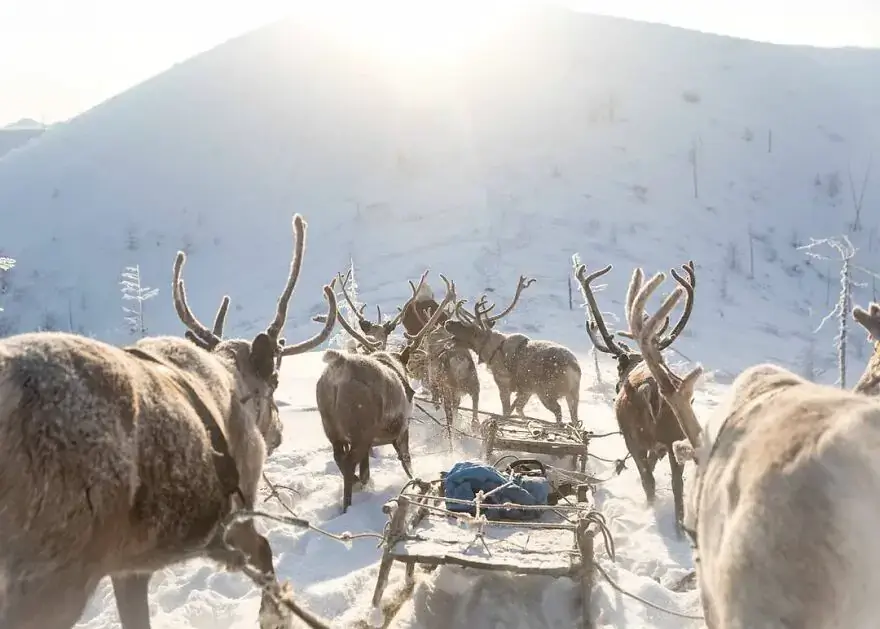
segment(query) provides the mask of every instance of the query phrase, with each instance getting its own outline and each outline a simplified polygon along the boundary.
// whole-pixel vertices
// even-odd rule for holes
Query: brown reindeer
[[[446,331],[476,354],[479,362],[487,365],[499,390],[503,417],[510,417],[512,413],[524,414],[524,407],[532,395],[537,394],[543,405],[554,414],[557,423],[562,423],[562,411],[558,399],[564,396],[568,406],[572,423],[578,425],[578,410],[581,370],[576,357],[568,348],[552,341],[534,340],[522,334],[505,334],[494,330],[495,323],[514,309],[523,290],[536,280],[520,276],[513,299],[505,310],[494,316],[487,314],[495,307],[486,303],[485,295],[475,304],[473,316],[463,308],[463,301],[458,303],[456,310],[459,320],[448,320],[444,326]],[[511,395],[515,393],[516,397],[511,406]]]
[[[206,557],[236,570],[249,562],[274,579],[271,547],[247,519],[227,529],[235,551],[224,544],[224,522],[234,511],[253,508],[265,458],[282,443],[282,425],[273,399],[280,357],[303,353],[327,339],[337,318],[335,296],[329,285],[323,288],[329,311],[323,330],[305,342],[281,348],[278,341],[287,316],[288,304],[300,272],[305,243],[305,221],[295,215],[296,247],[288,278],[272,322],[252,340],[222,340],[198,321],[189,308],[181,275],[186,256],[180,251],[175,262],[172,290],[175,309],[195,343],[176,337],[147,337],[125,349],[66,332],[21,333],[0,342],[0,626],[18,629],[68,629],[76,623],[100,579],[110,575],[123,629],[149,629],[148,585],[153,571],[196,557]]]
[[[409,426],[414,392],[407,379],[406,365],[411,355],[436,322],[443,307],[455,299],[454,285],[441,276],[447,286],[447,294],[441,307],[416,336],[405,334],[409,344],[400,352],[380,351],[382,342],[365,338],[347,323],[343,317],[338,317],[340,324],[365,350],[366,354],[327,350],[324,356],[325,368],[316,384],[316,400],[325,433],[332,446],[334,459],[343,477],[343,514],[351,504],[354,484],[359,481],[363,486],[370,480],[369,451],[372,446],[393,445],[407,476],[412,477],[409,443]],[[360,470],[360,476],[354,471],[358,465]],[[418,291],[413,290],[413,300]]]
[[[438,316],[435,327],[429,332],[420,346],[420,351],[412,353],[407,364],[407,373],[421,382],[429,392],[436,409],[442,404],[447,423],[447,434],[451,445],[453,427],[458,408],[464,395],[470,396],[472,403],[472,417],[471,428],[475,431],[479,429],[479,406],[480,384],[476,366],[468,348],[445,331],[442,326],[451,314],[443,309]],[[399,307],[397,317],[382,323],[381,311],[377,305],[378,324],[363,317],[364,305],[357,309],[345,287],[349,277],[339,275],[343,289],[343,295],[353,312],[358,313],[359,325],[366,338],[382,342],[379,349],[386,349],[388,337],[401,321],[409,335],[417,335],[440,307],[434,299],[433,292],[423,276],[417,287],[410,279],[409,283],[414,296],[403,307]],[[353,341],[355,350],[364,348]]]
[[[451,312],[441,309],[433,297],[433,292],[427,282],[421,282],[417,288],[410,280],[410,285],[415,297],[399,310],[405,330],[411,335],[418,334],[432,317],[437,314],[436,324],[428,333],[418,351],[412,354],[407,365],[407,374],[420,381],[429,392],[436,409],[442,405],[447,423],[447,434],[451,447],[453,429],[458,408],[464,395],[470,396],[472,403],[471,430],[479,430],[479,410],[480,382],[474,361],[467,346],[453,337],[442,327],[451,316]]]
[[[809,381],[780,366],[762,363],[743,370],[734,380],[717,410],[699,422],[690,401],[703,368],[697,367],[682,378],[672,374],[657,346],[656,329],[685,291],[677,287],[651,318],[644,318],[644,303],[666,277],[660,272],[646,282],[641,268],[634,271],[627,296],[628,323],[665,400],[674,411],[688,442],[676,442],[675,455],[696,462],[696,473],[689,478],[685,522],[694,545],[695,564],[706,626],[712,629],[752,627],[801,627],[811,629],[876,626],[879,546],[872,541],[880,511],[880,464],[876,455],[880,438],[880,405],[875,398]]]
[[[653,505],[656,491],[654,473],[656,462],[672,451],[672,444],[684,438],[673,410],[664,402],[656,383],[641,354],[613,338],[606,325],[591,288],[591,283],[611,270],[611,264],[588,275],[585,265],[575,267],[575,275],[580,284],[588,305],[586,327],[588,335],[597,351],[612,355],[617,361],[618,379],[614,404],[614,412],[628,451],[633,456],[648,503]],[[669,347],[683,331],[692,313],[695,284],[693,261],[683,265],[687,280],[672,269],[672,275],[686,293],[686,301],[681,317],[669,334],[662,337],[669,324],[668,318],[658,333],[661,337],[659,347],[661,351]],[[678,534],[682,536],[681,524],[684,510],[683,493],[683,467],[671,454],[669,459],[676,522]]]

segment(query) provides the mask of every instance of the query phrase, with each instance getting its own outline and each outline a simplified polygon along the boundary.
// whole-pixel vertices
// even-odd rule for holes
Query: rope
[[[621,434],[619,430],[600,434],[594,434],[588,433],[587,435],[590,440]],[[521,417],[523,421],[530,421],[544,424],[553,425],[545,420],[525,415],[518,415],[517,418]],[[500,414],[477,409],[477,413],[481,415],[485,415],[495,419],[505,419],[505,416]],[[473,407],[453,406],[452,408],[460,411],[473,412]],[[431,399],[416,395],[413,399],[428,403],[434,403]],[[423,412],[427,414],[437,421],[421,405],[415,405]],[[570,424],[566,424],[576,430],[580,431],[581,429]],[[463,433],[471,437],[475,436],[467,433]]]
[[[694,615],[676,611],[652,602],[640,596],[626,590],[616,582],[598,562],[594,561],[593,565],[601,575],[616,591],[641,603],[646,606],[673,616],[691,620],[704,620],[704,615]]]

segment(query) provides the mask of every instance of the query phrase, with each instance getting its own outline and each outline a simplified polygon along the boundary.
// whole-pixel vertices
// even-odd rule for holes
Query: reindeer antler
[[[871,302],[867,310],[858,306],[853,309],[852,314],[854,320],[862,326],[868,333],[873,341],[880,341],[880,307],[877,303]]]
[[[278,300],[275,317],[268,326],[266,332],[273,344],[277,344],[287,317],[288,306],[300,274],[304,253],[306,224],[301,215],[297,213],[293,219],[294,239],[295,237],[294,255],[285,287]]]
[[[480,318],[484,326],[488,328],[493,324],[510,313],[517,304],[520,298],[522,291],[532,285],[537,280],[534,278],[529,278],[525,275],[521,275],[518,280],[516,290],[511,302],[501,313],[490,317],[488,313],[495,308],[495,303],[487,306],[485,293],[475,307],[475,314],[479,306],[480,314]]]
[[[384,342],[369,339],[357,331],[339,314],[338,319],[339,323],[345,332],[361,344],[367,353],[371,353],[380,349],[383,343]],[[335,288],[335,283],[337,279],[342,278],[339,274],[330,284],[331,289]],[[336,311],[334,315],[338,314]]]
[[[673,410],[686,436],[696,451],[700,443],[701,428],[693,410],[691,403],[694,388],[703,371],[702,366],[698,365],[682,379],[675,376],[664,361],[656,336],[662,320],[667,317],[687,289],[681,284],[665,299],[655,314],[647,318],[644,308],[649,297],[665,279],[665,274],[657,273],[643,286],[644,274],[642,268],[635,268],[627,293],[626,310],[627,319],[633,339],[637,342],[644,359],[664,398]]]
[[[173,269],[172,290],[172,298],[177,315],[188,329],[187,338],[206,350],[211,351],[222,341],[221,337],[210,330],[195,317],[188,303],[184,282],[182,278],[182,272],[186,259],[186,254],[180,250],[176,256]]]
[[[605,322],[592,290],[591,283],[595,280],[605,275],[614,267],[610,264],[605,267],[587,275],[586,265],[581,264],[576,266],[574,274],[580,284],[588,305],[585,325],[586,331],[596,350],[618,357],[628,354],[626,348],[614,340],[613,335],[609,333]],[[601,340],[596,334],[598,330]]]
[[[360,308],[357,308],[348,292],[346,287],[351,275],[352,270],[350,267],[344,276],[341,273],[337,273],[337,277],[340,282],[340,286],[342,293],[352,312],[357,316],[360,321],[367,321],[363,315],[367,304],[363,304]]]

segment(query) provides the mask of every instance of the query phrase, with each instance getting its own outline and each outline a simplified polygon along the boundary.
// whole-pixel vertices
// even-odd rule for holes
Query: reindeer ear
[[[396,328],[396,324],[391,321],[390,321],[383,323],[384,332],[385,330],[386,335],[390,335],[394,330]]]
[[[257,335],[251,344],[251,352],[250,359],[255,369],[260,377],[267,381],[269,380],[275,371],[275,359],[276,347],[272,342],[268,334],[263,332]]]
[[[361,329],[365,334],[369,332],[371,328],[370,322],[364,319],[359,319],[358,323]]]

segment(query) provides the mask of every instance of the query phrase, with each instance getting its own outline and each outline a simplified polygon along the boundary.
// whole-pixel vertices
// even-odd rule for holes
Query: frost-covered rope
[[[594,566],[601,575],[616,591],[641,603],[646,606],[673,616],[691,620],[704,620],[704,616],[689,614],[670,609],[661,605],[652,602],[623,588],[620,584],[611,577],[598,561],[594,561]]]

